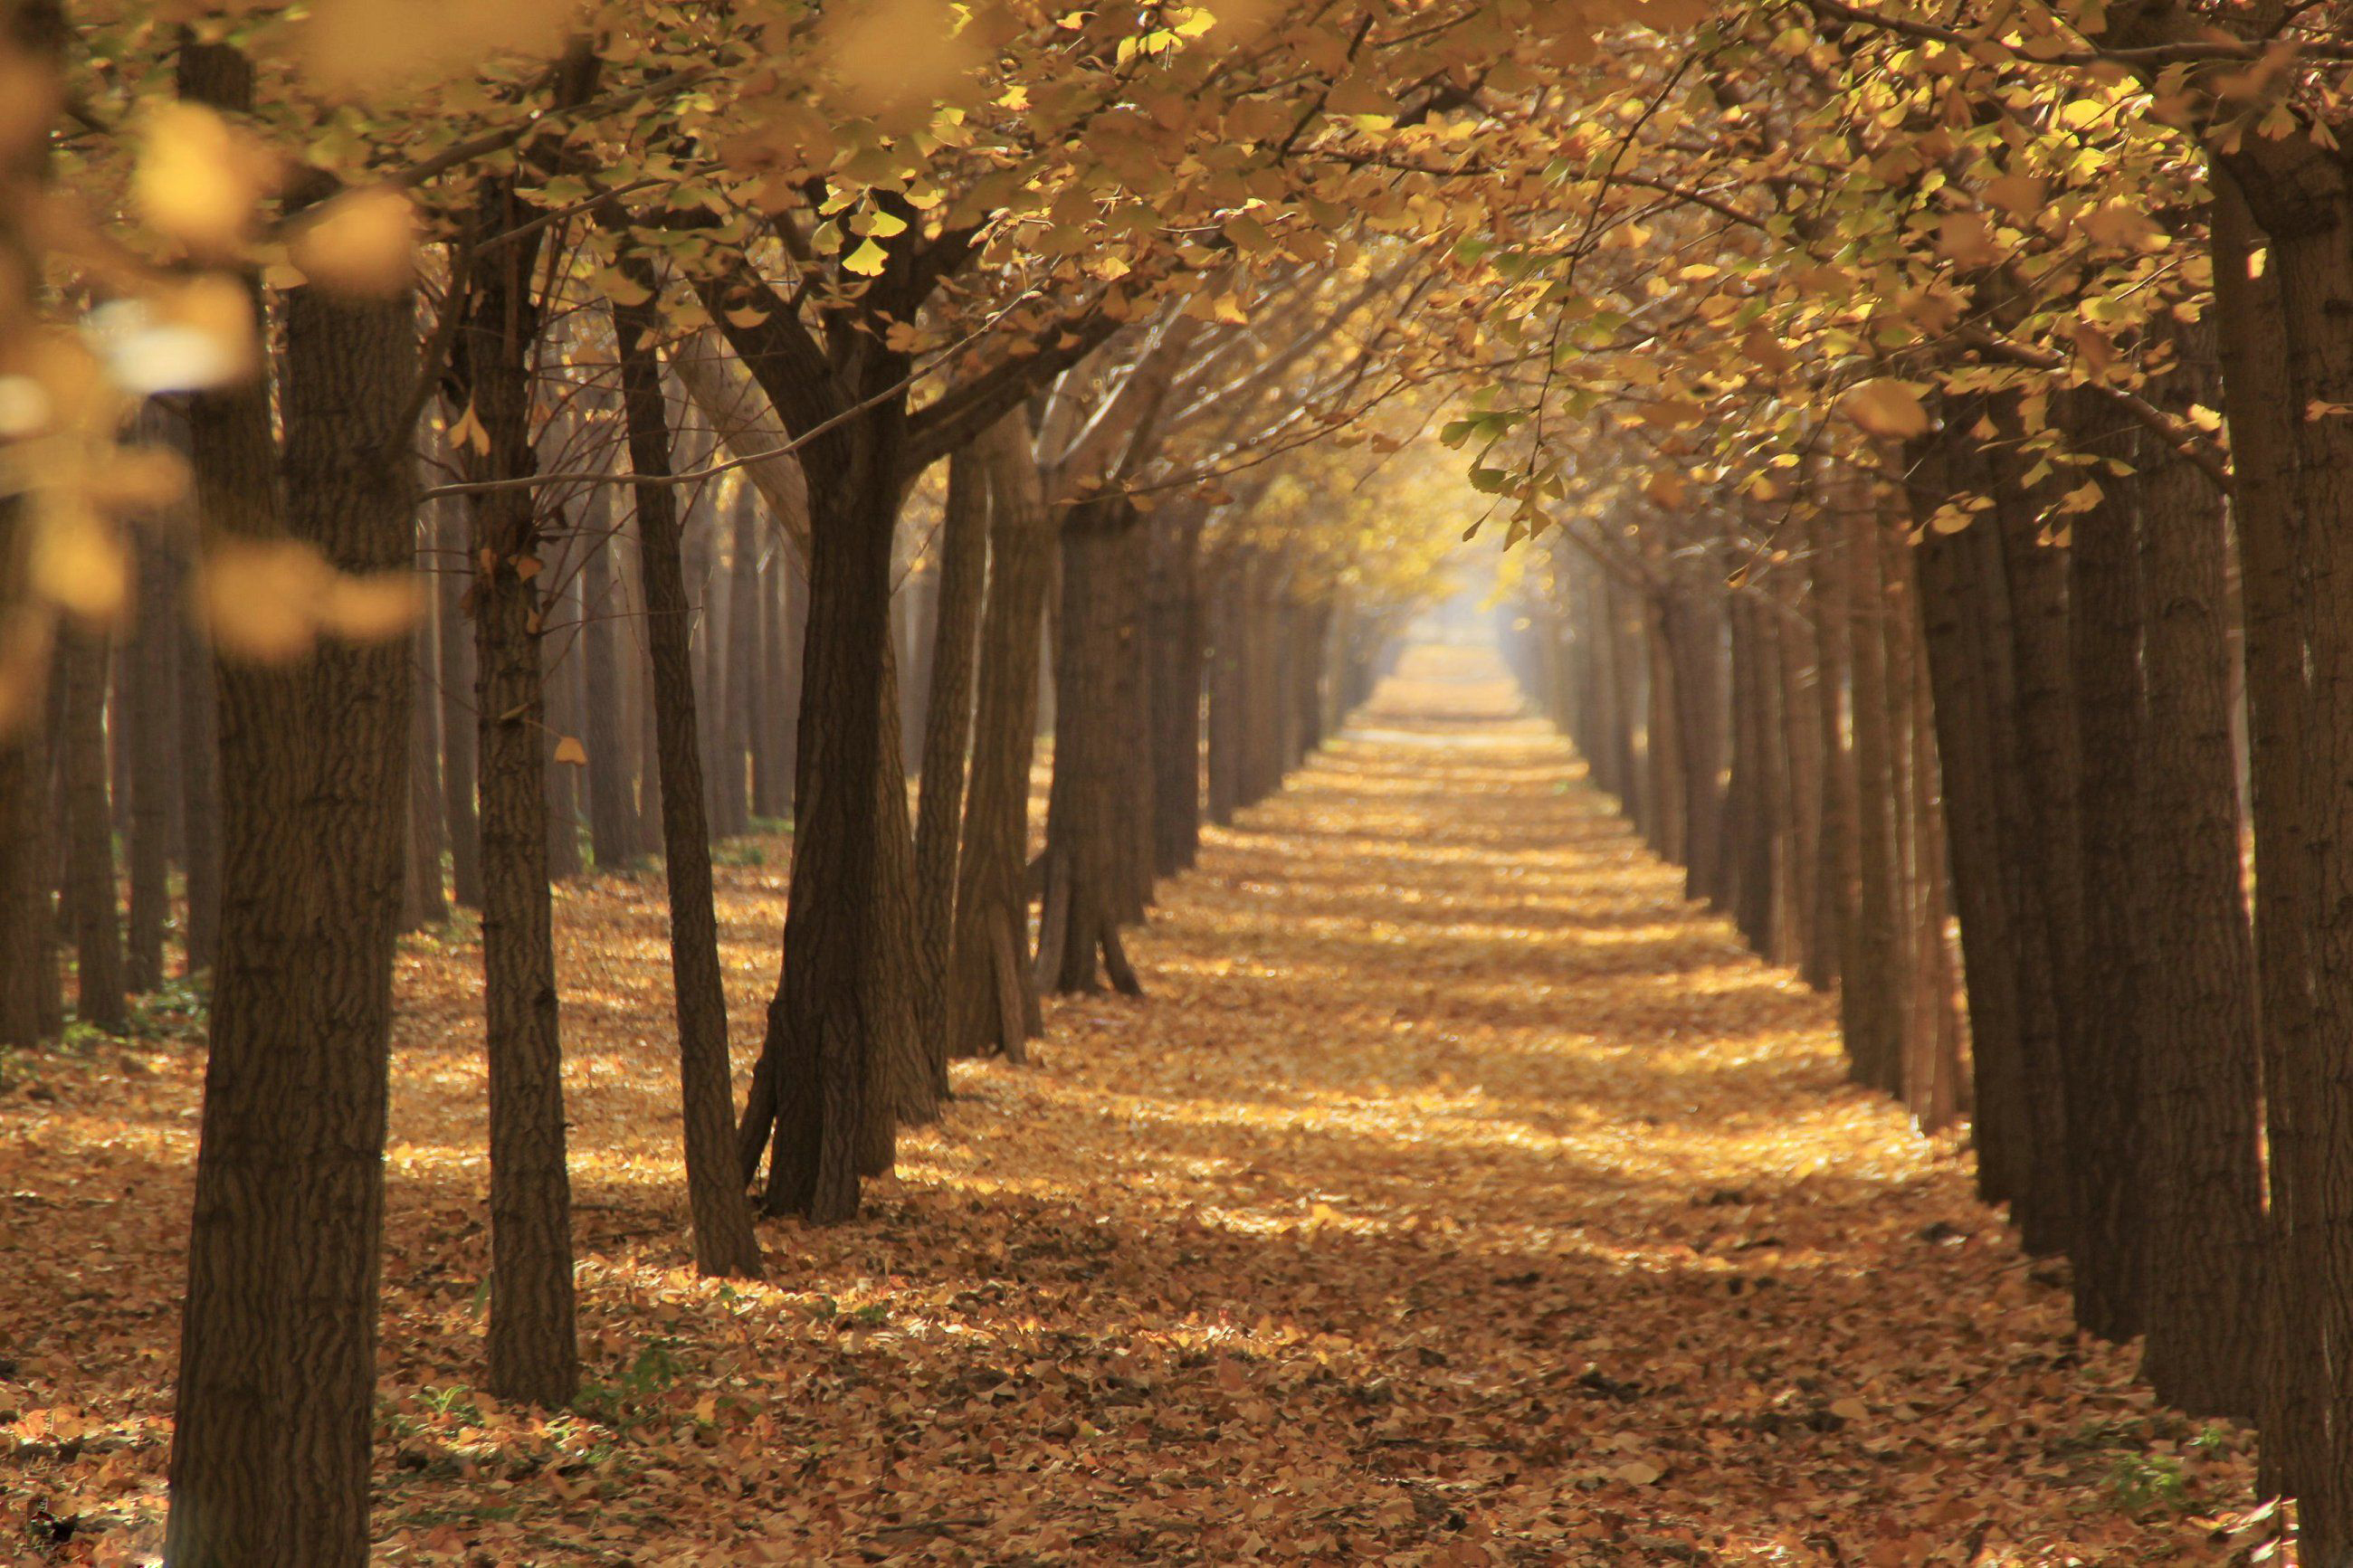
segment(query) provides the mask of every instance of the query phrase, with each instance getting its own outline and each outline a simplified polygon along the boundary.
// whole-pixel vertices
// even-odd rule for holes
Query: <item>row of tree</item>
[[[2172,1406],[2261,1423],[2266,1489],[2295,1499],[2303,1563],[2353,1563],[2353,1309],[2340,1252],[2353,1196],[2337,1174],[2349,1135],[2340,1056],[2348,970],[2331,890],[2344,885],[2348,614],[2333,553],[2346,531],[2348,206],[2340,7],[2223,15],[2178,6],[1921,9],[1809,0],[1729,14],[1704,79],[1663,43],[1620,110],[1581,131],[1580,226],[1495,234],[1490,316],[1546,318],[1572,354],[1510,361],[1448,438],[1479,452],[1472,476],[1546,542],[1525,563],[1519,667],[1631,818],[1758,950],[1837,988],[1852,1077],[1903,1099],[1926,1127],[1968,1113],[1984,1196],[2008,1205],[2028,1251],[2068,1258],[2078,1322],[2103,1338],[2142,1341],[2146,1376]]]

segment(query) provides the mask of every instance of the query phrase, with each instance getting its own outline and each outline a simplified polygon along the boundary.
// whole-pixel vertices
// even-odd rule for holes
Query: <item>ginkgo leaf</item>
[[[566,735],[559,738],[554,749],[553,759],[554,763],[585,767],[588,761],[588,754],[584,743],[577,737]]]
[[[884,270],[888,261],[887,252],[873,238],[869,237],[842,258],[841,264],[846,270],[865,276],[878,276]]]
[[[1872,436],[1894,439],[1912,438],[1926,433],[1931,425],[1929,416],[1916,391],[1910,385],[1894,378],[1879,377],[1857,384],[1840,400],[1840,410],[1853,423]]]

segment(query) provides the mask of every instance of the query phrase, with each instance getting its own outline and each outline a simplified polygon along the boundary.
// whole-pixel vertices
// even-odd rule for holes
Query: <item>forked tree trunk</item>
[[[405,645],[397,638],[365,647],[326,642],[296,664],[221,667],[218,701],[225,877],[179,1356],[165,1556],[177,1568],[279,1563],[361,1568],[367,1560],[394,929],[400,898],[401,824],[412,679]],[[410,430],[394,426],[418,374],[412,302],[339,303],[301,288],[284,295],[283,490],[268,388],[258,383],[189,398],[197,498],[211,545],[290,537],[312,544],[339,571],[398,572],[413,556]],[[228,47],[185,46],[182,90],[225,107],[249,107],[252,78]]]
[[[706,1277],[758,1278],[764,1265],[733,1153],[733,1089],[723,972],[718,951],[709,835],[704,818],[689,631],[690,613],[681,557],[675,488],[646,483],[635,489],[663,821],[663,852],[670,915],[670,954],[678,1028],[681,1119],[696,1266]],[[641,479],[659,479],[670,472],[670,432],[652,340],[658,319],[652,301],[612,309],[621,363],[623,407],[632,469]]]

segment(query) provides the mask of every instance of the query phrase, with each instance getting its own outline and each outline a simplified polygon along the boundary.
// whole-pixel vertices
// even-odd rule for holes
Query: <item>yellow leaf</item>
[[[1633,1460],[1614,1468],[1610,1472],[1613,1477],[1630,1485],[1646,1486],[1658,1481],[1663,1473],[1659,1468],[1646,1461]]]
[[[1930,423],[1926,409],[1913,388],[1901,381],[1883,377],[1861,382],[1845,395],[1839,406],[1848,418],[1871,436],[1900,439],[1926,434]]]
[[[569,735],[559,738],[554,751],[553,759],[554,763],[584,767],[589,760],[584,744],[578,738]]]
[[[868,237],[842,259],[842,266],[848,270],[864,276],[879,276],[885,268],[888,259],[887,254],[874,239]]]
[[[155,230],[201,254],[218,256],[233,252],[241,242],[259,202],[272,182],[273,169],[269,154],[213,111],[197,104],[174,100],[150,111],[132,179],[132,195],[144,218]]]
[[[416,237],[415,213],[408,196],[386,186],[350,193],[326,204],[295,237],[290,247],[293,261],[311,281],[340,293],[367,296],[393,295],[406,288],[412,279]]]

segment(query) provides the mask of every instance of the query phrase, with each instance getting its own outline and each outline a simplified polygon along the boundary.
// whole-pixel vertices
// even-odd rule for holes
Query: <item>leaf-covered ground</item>
[[[2126,1354],[2073,1339],[2061,1288],[1971,1199],[1965,1155],[1842,1083],[1826,1005],[1693,909],[1480,656],[1426,649],[1287,791],[1209,842],[1133,943],[1152,995],[1055,1005],[1033,1068],[961,1064],[948,1119],[913,1137],[861,1223],[828,1232],[765,1225],[772,1278],[754,1288],[698,1281],[685,1258],[659,879],[596,878],[558,892],[588,1391],[574,1413],[503,1408],[477,1392],[487,1250],[477,954],[462,936],[411,942],[400,963],[380,1432],[379,1562],[639,1563],[2171,1563],[2245,1556],[2246,1442],[2154,1414]],[[8,1063],[0,1121],[0,1560],[141,1562],[156,1549],[201,1053],[163,1016],[151,1040]],[[747,1068],[782,913],[781,845],[738,846],[721,876],[738,1061]]]

